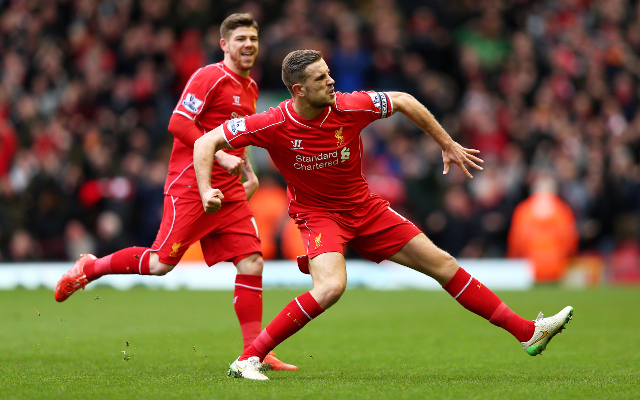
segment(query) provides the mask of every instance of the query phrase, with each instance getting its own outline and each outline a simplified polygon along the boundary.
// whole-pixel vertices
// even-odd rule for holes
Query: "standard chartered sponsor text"
[[[319,169],[335,165],[338,165],[339,161],[338,156],[338,150],[331,152],[321,153],[315,156],[296,155],[296,161],[294,164],[294,168],[301,170],[307,170],[307,171]]]

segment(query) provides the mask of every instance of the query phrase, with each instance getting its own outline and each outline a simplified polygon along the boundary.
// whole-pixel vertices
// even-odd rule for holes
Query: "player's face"
[[[241,71],[247,71],[251,69],[257,57],[259,45],[258,40],[258,33],[256,29],[252,27],[238,27],[231,32],[228,40],[221,39],[221,44],[223,49],[230,59],[230,60],[237,69]]]
[[[309,105],[315,108],[323,108],[335,104],[335,95],[334,86],[335,82],[329,74],[329,69],[326,63],[323,59],[321,59],[307,66],[306,71],[309,76],[303,86],[307,101]]]

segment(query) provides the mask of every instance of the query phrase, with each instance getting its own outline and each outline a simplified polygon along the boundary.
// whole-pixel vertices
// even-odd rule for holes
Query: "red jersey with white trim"
[[[355,92],[348,94],[337,92],[335,105],[325,108],[319,116],[311,120],[302,118],[294,111],[291,98],[265,112],[244,118],[235,119],[223,124],[223,135],[231,147],[236,148],[252,145],[264,148],[268,151],[274,163],[287,181],[290,202],[289,213],[294,214],[302,211],[323,210],[343,211],[353,209],[370,197],[369,187],[363,174],[361,164],[362,144],[360,134],[362,129],[375,120],[392,115],[392,105],[389,95],[381,92]]]
[[[226,67],[222,61],[199,69],[191,76],[173,113],[177,113],[193,121],[203,134],[217,127],[224,122],[228,120],[254,114],[256,110],[256,103],[258,96],[258,89],[256,83],[250,78],[243,78]],[[193,150],[175,137],[168,169],[168,175],[165,184],[165,194],[194,199],[200,199],[193,163]],[[246,200],[245,192],[239,176],[232,176],[215,162],[212,171],[212,187],[220,189],[225,197],[225,201]],[[244,149],[224,151],[242,158]]]

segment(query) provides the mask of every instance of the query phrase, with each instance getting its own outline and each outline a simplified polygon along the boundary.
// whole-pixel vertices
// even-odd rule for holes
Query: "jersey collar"
[[[289,117],[296,123],[307,128],[312,129],[317,128],[317,129],[321,128],[326,121],[331,112],[331,106],[326,107],[318,116],[312,119],[306,119],[302,117],[296,113],[293,107],[293,102],[291,99],[286,102],[285,106],[285,110]]]
[[[224,72],[231,76],[231,77],[243,86],[248,88],[251,84],[251,83],[255,83],[251,77],[244,78],[233,71],[227,66],[225,65],[224,61],[222,61],[219,63]]]

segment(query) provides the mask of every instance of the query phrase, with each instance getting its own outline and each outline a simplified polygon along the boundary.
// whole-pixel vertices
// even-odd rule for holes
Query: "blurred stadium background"
[[[150,246],[158,229],[163,203],[163,186],[173,137],[167,130],[169,117],[189,76],[200,66],[221,60],[218,25],[231,11],[251,12],[260,24],[260,55],[252,73],[261,90],[259,112],[289,97],[280,77],[281,59],[294,48],[321,49],[341,92],[368,89],[406,91],[425,104],[458,142],[481,150],[485,169],[469,181],[456,169],[443,178],[440,148],[402,115],[378,122],[364,130],[364,172],[373,190],[422,229],[435,243],[460,259],[502,259],[534,254],[531,262],[554,266],[539,281],[568,280],[585,286],[605,282],[640,282],[640,112],[640,2],[627,0],[420,0],[309,1],[303,0],[208,1],[204,0],[0,0],[0,262],[74,261],[81,252],[102,256],[132,245]],[[253,149],[252,158],[262,185],[252,201],[268,260],[290,259],[301,253],[295,226],[286,215],[284,184],[264,151]],[[553,191],[557,196],[514,219],[516,207],[530,197],[536,187]],[[198,261],[198,248],[188,253],[185,261]]]

